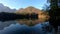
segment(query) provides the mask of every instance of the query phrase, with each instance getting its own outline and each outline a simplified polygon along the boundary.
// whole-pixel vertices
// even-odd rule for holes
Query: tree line
[[[33,20],[38,19],[38,14],[33,13],[31,14],[24,14],[26,15],[20,14],[10,13],[4,12],[0,12],[0,21],[6,21],[13,20],[24,19],[29,19],[27,20],[32,19]]]

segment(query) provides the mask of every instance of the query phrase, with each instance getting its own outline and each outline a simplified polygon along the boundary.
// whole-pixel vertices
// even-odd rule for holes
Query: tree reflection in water
[[[33,31],[33,34],[46,34],[44,33],[48,34],[49,32],[48,33],[44,27],[45,31],[44,29],[44,32],[42,27],[49,26],[48,24],[50,24],[48,22],[44,23],[46,24],[42,23],[42,26],[41,23],[39,24],[34,25],[36,26],[30,26],[32,27],[25,25],[20,25],[19,23],[13,24],[8,27],[7,27],[0,31],[0,34],[32,34]],[[51,31],[50,33],[52,33]]]

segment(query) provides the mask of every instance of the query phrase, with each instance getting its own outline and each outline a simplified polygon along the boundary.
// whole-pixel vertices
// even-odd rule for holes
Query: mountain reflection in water
[[[12,24],[8,27],[6,27],[2,30],[0,30],[0,34],[31,34],[32,31],[33,33],[34,34],[46,34],[44,33],[48,34],[50,32],[46,32],[46,30],[43,31],[42,27],[45,26],[49,26],[49,23],[47,21],[44,25],[44,23],[35,25],[36,26],[32,26],[30,27],[24,24],[25,25],[20,25],[19,23],[13,24]],[[51,31],[50,33],[52,33]],[[52,31],[53,31],[53,30],[52,29]]]

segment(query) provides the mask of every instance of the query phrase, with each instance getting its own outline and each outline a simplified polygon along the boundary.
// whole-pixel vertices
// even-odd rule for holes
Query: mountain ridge
[[[43,11],[31,6],[28,7],[23,9],[23,8],[20,9],[15,12],[20,13],[38,13],[36,14],[43,12],[45,11]]]

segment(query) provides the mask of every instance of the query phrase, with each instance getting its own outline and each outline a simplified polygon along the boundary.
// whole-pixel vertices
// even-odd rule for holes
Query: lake
[[[0,34],[33,34],[31,33],[36,34],[53,34],[54,30],[53,28],[51,32],[49,32],[45,29],[43,27],[49,26],[49,22],[44,23],[40,24],[42,23],[37,24],[34,26],[28,26],[24,24],[22,25],[18,23],[15,21],[10,21],[6,22],[0,22]]]

